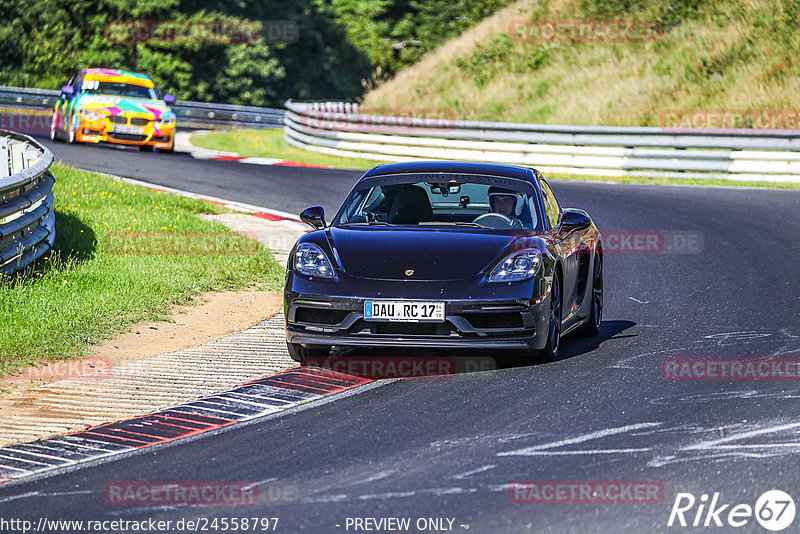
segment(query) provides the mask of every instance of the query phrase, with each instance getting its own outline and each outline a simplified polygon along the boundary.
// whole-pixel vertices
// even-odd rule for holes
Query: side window
[[[68,80],[65,85],[72,85],[75,92],[79,89],[75,86],[75,81],[77,77],[77,73],[73,73]]]
[[[542,180],[540,181],[545,213],[551,228],[558,225],[561,209],[555,197],[546,181]]]
[[[83,80],[84,76],[83,72],[80,72],[76,75],[75,82],[76,93],[82,93],[84,89],[83,86]]]

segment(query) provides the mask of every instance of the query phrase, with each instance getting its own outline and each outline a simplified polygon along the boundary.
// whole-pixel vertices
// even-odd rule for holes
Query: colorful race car
[[[61,94],[55,105],[51,121],[50,136],[51,140],[65,139],[68,143],[83,142],[105,142],[138,146],[143,151],[152,151],[154,147],[166,152],[173,151],[176,119],[175,113],[166,105],[174,102],[175,98],[169,94],[162,96],[152,79],[145,75],[128,71],[100,68],[88,68],[77,71],[61,89]]]

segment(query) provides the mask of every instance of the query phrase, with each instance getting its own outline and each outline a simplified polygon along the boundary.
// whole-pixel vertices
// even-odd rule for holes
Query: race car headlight
[[[294,270],[298,273],[306,276],[329,279],[333,277],[333,270],[330,262],[325,254],[320,247],[311,243],[303,243],[298,246],[294,255]]]
[[[170,127],[174,125],[175,123],[175,118],[173,117],[164,117],[154,121],[154,124],[159,127]]]
[[[528,249],[515,252],[509,255],[500,262],[493,270],[488,278],[488,282],[512,282],[524,280],[531,278],[536,275],[540,268],[542,261],[542,256],[540,251],[536,249]]]
[[[91,121],[101,120],[107,117],[107,115],[96,111],[90,110],[85,110],[83,109],[79,111],[81,118]]]

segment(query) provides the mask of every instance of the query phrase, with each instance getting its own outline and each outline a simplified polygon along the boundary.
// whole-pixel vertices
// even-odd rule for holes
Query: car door
[[[556,245],[562,258],[563,279],[562,284],[562,318],[566,321],[578,307],[577,293],[576,288],[578,276],[578,255],[580,243],[580,237],[574,232],[563,232],[561,225],[561,216],[563,211],[547,181],[541,178],[540,183],[544,208],[553,241]]]

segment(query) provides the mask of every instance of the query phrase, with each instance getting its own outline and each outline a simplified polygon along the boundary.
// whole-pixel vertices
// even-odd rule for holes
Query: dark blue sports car
[[[577,328],[589,336],[598,334],[603,308],[603,259],[601,235],[585,211],[562,208],[545,179],[535,169],[508,165],[459,162],[418,162],[380,165],[368,171],[354,187],[329,225],[320,206],[308,208],[299,217],[317,230],[300,237],[288,260],[284,295],[287,344],[290,355],[299,362],[327,356],[332,346],[514,349],[553,360],[558,354],[561,336]]]

